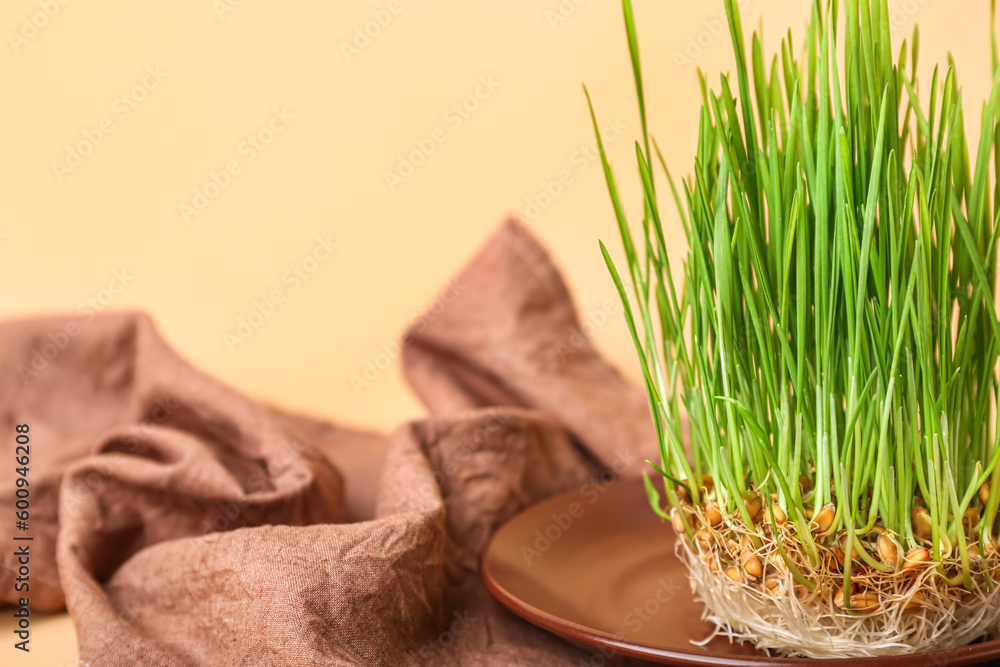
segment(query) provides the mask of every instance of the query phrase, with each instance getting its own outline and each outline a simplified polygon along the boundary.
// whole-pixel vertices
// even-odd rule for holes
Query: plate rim
[[[1000,639],[947,649],[867,658],[837,658],[821,659],[776,657],[761,655],[738,657],[679,649],[667,649],[648,645],[564,619],[541,609],[515,596],[498,581],[486,564],[499,535],[514,523],[545,506],[570,502],[578,493],[571,490],[548,497],[525,507],[502,523],[491,535],[479,558],[480,579],[488,591],[502,606],[515,615],[581,649],[609,653],[613,651],[615,655],[662,664],[685,665],[717,665],[721,667],[742,667],[749,664],[758,667],[794,665],[809,661],[820,662],[836,667],[858,664],[860,659],[871,667],[895,667],[906,665],[934,656],[947,661],[939,663],[951,667],[979,664],[989,659],[1000,660]],[[621,479],[611,484],[633,484],[641,492],[638,479]]]

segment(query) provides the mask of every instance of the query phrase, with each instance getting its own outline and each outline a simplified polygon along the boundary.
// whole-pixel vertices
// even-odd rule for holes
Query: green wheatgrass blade
[[[662,509],[660,502],[660,495],[651,481],[648,475],[644,473],[643,478],[644,486],[647,493],[649,504],[657,515],[666,520],[670,520],[670,515]]]
[[[644,215],[633,233],[587,97],[601,162],[626,260],[629,290],[602,243],[601,251],[615,284],[643,373],[662,460],[655,464],[671,507],[704,505],[699,476],[710,473],[719,507],[748,529],[763,519],[777,533],[774,516],[750,517],[745,500],[773,493],[788,519],[776,547],[797,582],[808,589],[821,552],[840,539],[870,572],[894,573],[867,544],[872,530],[888,530],[902,548],[930,547],[934,559],[949,558],[948,583],[993,591],[993,576],[976,579],[971,548],[995,549],[1000,510],[1000,436],[995,405],[999,394],[1000,322],[993,302],[997,291],[996,249],[1000,227],[1000,65],[991,22],[993,87],[975,137],[967,137],[961,87],[952,62],[918,82],[919,30],[893,50],[889,0],[813,0],[804,42],[796,47],[789,32],[775,53],[768,53],[762,30],[744,37],[738,0],[723,0],[736,64],[731,75],[698,75],[701,103],[695,159],[689,177],[675,180],[651,132],[656,117],[646,107],[633,2],[621,3],[642,130],[635,149]],[[807,523],[827,502],[835,507],[831,529],[815,536]],[[982,513],[972,545],[964,539],[963,514],[969,507]],[[665,175],[674,205],[661,211],[655,181]],[[671,247],[670,225],[680,223],[687,249]],[[929,534],[911,518],[916,507],[927,507]],[[851,568],[846,568],[842,603],[850,609]],[[647,480],[650,502],[663,514],[658,490]],[[686,452],[679,423],[688,418],[689,448]],[[808,558],[809,566],[795,568],[796,558]]]
[[[647,161],[651,158],[644,96],[640,62],[639,58],[638,41],[636,33],[633,10],[631,0],[623,0],[622,4],[631,61],[639,109],[644,151]]]
[[[730,27],[730,31],[736,56],[738,81],[739,87],[748,164],[746,170],[742,172],[744,186],[747,190],[746,194],[751,197],[750,207],[756,217],[759,213],[758,204],[759,186],[758,173],[755,167],[757,143],[747,72],[741,19],[736,0],[725,0],[726,12]],[[731,119],[735,124],[735,118]]]

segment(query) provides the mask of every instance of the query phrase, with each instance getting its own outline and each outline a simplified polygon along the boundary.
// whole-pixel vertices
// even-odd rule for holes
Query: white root
[[[697,553],[687,538],[681,535],[677,539],[676,553],[687,566],[695,598],[707,606],[703,617],[716,627],[710,636],[696,643],[703,644],[718,636],[755,645],[759,649],[781,656],[817,658],[846,657],[871,657],[936,650],[964,645],[995,632],[1000,616],[1000,585],[989,593],[985,587],[973,594],[961,588],[944,586],[933,576],[934,568],[927,568],[909,577],[909,585],[896,587],[893,593],[882,596],[880,604],[865,613],[850,613],[834,603],[841,590],[807,592],[786,568],[771,568],[765,585],[742,579],[737,581],[728,576],[718,554]],[[714,572],[707,564],[716,560]]]

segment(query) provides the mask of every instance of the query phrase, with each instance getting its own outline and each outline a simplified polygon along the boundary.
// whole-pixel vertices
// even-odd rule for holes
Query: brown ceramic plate
[[[716,638],[702,648],[690,642],[708,637],[712,627],[701,619],[702,606],[692,598],[683,564],[673,554],[673,528],[659,520],[648,507],[642,484],[634,481],[623,481],[601,486],[590,485],[533,506],[504,524],[495,534],[481,558],[481,576],[488,590],[511,612],[593,653],[586,665],[639,664],[754,666],[799,664],[806,660],[767,657],[751,647]],[[878,658],[821,660],[824,665],[850,665],[858,667],[901,667],[905,665],[947,665],[1000,664],[1000,639],[946,651]]]

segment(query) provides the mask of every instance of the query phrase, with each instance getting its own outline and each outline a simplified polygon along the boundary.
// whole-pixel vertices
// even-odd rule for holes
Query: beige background
[[[337,420],[384,429],[422,412],[401,381],[396,361],[383,371],[399,333],[510,211],[524,216],[561,265],[583,313],[600,311],[614,294],[596,246],[598,236],[618,246],[599,164],[587,148],[592,138],[580,83],[588,83],[600,120],[627,126],[608,146],[633,213],[638,207],[633,148],[638,126],[619,3],[606,0],[463,2],[452,0],[354,0],[348,2],[235,0],[113,3],[76,0],[7,0],[0,9],[0,79],[4,117],[0,134],[0,317],[88,308],[143,309],[154,316],[166,338],[198,367],[262,399]],[[687,174],[694,150],[699,101],[694,65],[713,73],[732,67],[729,38],[724,32],[722,1],[636,0],[651,126],[676,174]],[[896,45],[920,21],[923,68],[954,53],[972,127],[989,86],[988,0],[891,0]],[[35,619],[31,659],[12,649],[11,624],[5,613],[0,626],[0,663],[65,666],[76,663],[72,627],[66,615]],[[769,54],[788,24],[800,37],[810,4],[801,0],[744,0],[747,29],[765,16]],[[629,376],[638,378],[625,329],[617,310],[592,336]],[[246,341],[230,349],[225,336],[276,288],[284,299]],[[437,139],[433,153],[402,182],[390,187],[384,175],[427,138]],[[374,16],[387,23],[353,52],[345,48]],[[326,261],[302,262],[317,249],[317,236],[339,245]],[[673,246],[682,254],[685,246],[675,216],[667,212]],[[215,196],[194,216],[180,207],[196,204],[195,190]],[[546,185],[565,171],[561,193],[546,201]],[[295,289],[295,265],[315,270]],[[479,90],[466,116],[451,110]],[[367,386],[351,384],[369,365]],[[212,172],[226,187],[212,190]],[[257,134],[260,149],[245,142]]]

